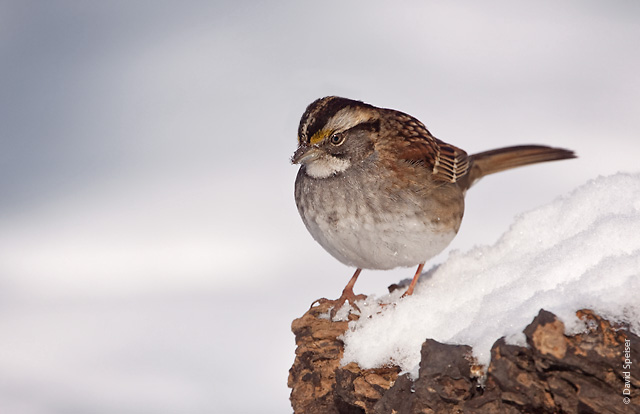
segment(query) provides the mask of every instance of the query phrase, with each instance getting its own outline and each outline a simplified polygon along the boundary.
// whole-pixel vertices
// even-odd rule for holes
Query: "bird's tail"
[[[523,145],[519,146],[507,147],[474,154],[469,157],[470,167],[467,175],[459,180],[459,183],[464,190],[468,189],[481,178],[487,175],[513,168],[543,162],[576,158],[575,152],[566,149],[535,145]]]

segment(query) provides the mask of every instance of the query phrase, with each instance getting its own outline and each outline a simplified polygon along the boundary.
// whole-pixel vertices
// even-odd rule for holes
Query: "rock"
[[[471,356],[471,348],[464,345],[447,345],[427,338],[422,346],[419,377],[414,381],[394,366],[363,370],[354,363],[340,367],[344,344],[338,338],[348,329],[348,321],[334,322],[327,317],[332,303],[321,302],[292,324],[297,346],[295,362],[290,371],[288,386],[292,388],[291,401],[295,413],[461,413],[640,413],[640,338],[622,327],[615,326],[587,309],[576,313],[588,326],[587,332],[571,336],[564,335],[564,324],[552,314],[543,310],[524,331],[528,347],[509,345],[501,337],[493,345],[491,361],[481,381],[481,369]],[[628,405],[622,400],[628,396]]]
[[[378,369],[362,370],[355,363],[340,367],[340,361],[343,355],[343,342],[337,338],[347,330],[348,321],[330,321],[328,315],[333,305],[327,301],[320,301],[317,306],[312,306],[306,314],[292,322],[292,330],[295,335],[297,345],[295,362],[289,372],[288,385],[292,390],[290,399],[295,412],[308,414],[357,413],[371,412],[373,406],[393,384],[400,370],[398,367],[387,367]],[[351,319],[358,317],[350,314]]]
[[[292,330],[295,335],[297,345],[295,362],[289,373],[288,385],[292,390],[290,399],[295,413],[328,414],[345,412],[338,409],[335,399],[335,378],[336,372],[340,367],[339,363],[343,352],[343,342],[337,339],[347,328],[349,322],[332,322],[327,317],[323,318],[322,315],[327,313],[330,308],[328,302],[311,308],[300,318],[293,321]]]

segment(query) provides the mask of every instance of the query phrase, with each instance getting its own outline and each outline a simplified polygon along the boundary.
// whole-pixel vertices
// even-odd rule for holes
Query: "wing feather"
[[[438,181],[454,183],[469,172],[469,157],[464,150],[444,142],[434,137],[420,121],[406,114],[396,112],[391,129],[399,132],[394,144],[389,146],[388,150],[394,149],[397,157],[415,164],[419,164],[431,170],[434,180]]]

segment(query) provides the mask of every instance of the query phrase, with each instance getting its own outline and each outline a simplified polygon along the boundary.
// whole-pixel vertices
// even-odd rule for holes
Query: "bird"
[[[337,310],[346,302],[357,308],[356,301],[366,297],[354,293],[353,289],[362,269],[387,270],[399,267],[418,267],[403,297],[412,295],[426,262],[444,250],[454,238],[460,227],[465,207],[464,198],[468,189],[484,176],[529,164],[576,158],[572,150],[541,145],[522,145],[505,147],[469,155],[463,150],[434,137],[420,120],[397,110],[378,107],[359,101],[336,96],[328,96],[316,100],[307,107],[301,118],[298,129],[298,145],[291,159],[292,164],[300,165],[295,181],[294,195],[297,208],[304,224],[315,241],[337,260],[356,269],[334,306]]]

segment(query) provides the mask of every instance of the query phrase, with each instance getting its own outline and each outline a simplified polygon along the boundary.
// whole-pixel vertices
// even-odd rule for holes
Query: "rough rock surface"
[[[297,346],[295,363],[290,370],[288,385],[292,390],[290,399],[295,412],[309,414],[356,413],[372,412],[374,405],[394,383],[400,370],[396,367],[383,368],[372,370],[361,370],[355,363],[340,367],[343,351],[343,342],[337,338],[347,330],[348,321],[332,321],[326,316],[332,307],[330,303],[322,302],[312,308],[300,318],[293,321],[292,330],[296,337]],[[353,314],[349,314],[352,320],[358,317]]]
[[[291,389],[291,402],[295,413],[399,413],[640,413],[640,338],[622,327],[615,327],[589,310],[578,311],[577,315],[588,323],[587,333],[570,336],[564,335],[564,325],[552,313],[542,310],[525,331],[528,347],[509,345],[499,338],[493,346],[491,361],[481,381],[482,368],[474,364],[470,347],[462,345],[447,345],[427,338],[422,347],[419,377],[414,381],[394,366],[363,370],[353,363],[340,367],[344,344],[337,338],[348,328],[348,321],[333,322],[326,316],[332,304],[325,302],[313,307],[304,315],[291,324],[297,342],[296,359],[290,371],[288,384]],[[624,367],[626,358],[632,362],[628,369]]]

